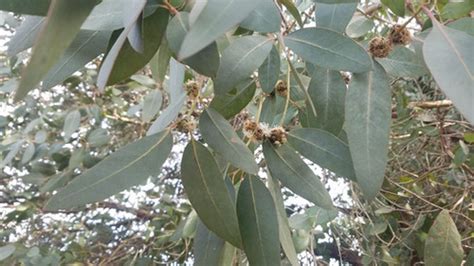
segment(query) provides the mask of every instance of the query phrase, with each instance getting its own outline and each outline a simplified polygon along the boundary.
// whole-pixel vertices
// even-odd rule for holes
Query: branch
[[[408,108],[412,108],[411,109],[416,107],[426,109],[438,108],[445,107],[450,107],[453,105],[452,101],[448,100],[440,100],[436,101],[427,101],[415,102],[411,102],[408,104]]]

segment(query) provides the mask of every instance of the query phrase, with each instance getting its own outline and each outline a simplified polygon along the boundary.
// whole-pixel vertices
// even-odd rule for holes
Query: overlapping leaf
[[[224,94],[219,94],[214,97],[210,105],[210,107],[219,112],[224,118],[228,119],[237,114],[249,104],[255,94],[256,88],[256,84],[252,79],[248,79],[243,82],[239,83],[235,88],[228,92]]]
[[[272,49],[272,40],[262,36],[246,36],[235,40],[223,52],[220,64],[215,81],[215,87],[216,93],[226,93],[240,82],[249,77],[264,61]]]
[[[209,150],[198,142],[192,140],[185,148],[181,164],[181,175],[184,188],[189,199],[199,217],[206,226],[220,237],[238,247],[241,247],[241,242],[235,206],[230,194],[224,182],[223,175],[220,171],[216,162]]]
[[[289,132],[288,139],[289,144],[297,150],[300,154],[322,167],[328,169],[341,176],[354,180],[355,176],[350,153],[349,148],[346,143],[330,133],[319,129],[305,128],[303,129],[296,129]]]
[[[442,25],[437,21],[433,19],[433,28],[427,37],[424,42],[423,49],[424,59],[431,73],[438,84],[443,91],[453,102],[458,109],[466,118],[469,122],[474,123],[474,55],[472,48],[474,44],[474,37],[464,32],[453,29]]]
[[[280,72],[280,56],[277,48],[273,47],[270,52],[270,53],[258,70],[258,75],[261,87],[264,92],[269,93],[273,91],[274,87],[278,80]]]
[[[206,143],[233,165],[249,173],[255,174],[259,171],[253,155],[246,145],[245,145],[225,118],[216,111],[208,107],[201,116],[199,123],[200,131]]]
[[[180,59],[184,59],[193,55],[206,47],[231,28],[238,24],[248,16],[258,5],[259,1],[247,0],[230,0],[226,1],[218,0],[208,0],[206,5],[200,7],[202,8],[195,20],[191,18],[191,26],[189,31],[183,41],[178,55]]]
[[[171,150],[173,143],[172,136],[168,130],[152,136],[145,137],[133,143],[126,145],[106,158],[90,169],[85,171],[82,175],[76,177],[65,187],[58,191],[46,204],[45,209],[48,210],[68,209],[103,200],[124,190],[145,181],[148,177],[159,175],[161,167],[167,158]]]
[[[34,89],[51,68],[60,58],[64,52],[74,39],[82,24],[98,1],[96,0],[79,0],[71,2],[66,0],[57,0],[52,3],[48,16],[42,28],[41,33],[35,44],[30,61],[23,73],[19,86],[15,94],[15,100],[21,100],[30,90]]]
[[[461,237],[454,222],[450,216],[448,210],[444,210],[439,213],[428,233],[428,236],[425,242],[424,253],[424,260],[426,265],[440,266],[447,265],[461,265],[464,254],[461,241]]]
[[[248,259],[250,265],[261,266],[272,266],[280,264],[280,254],[278,226],[278,220],[276,211],[271,194],[260,180],[253,175],[244,179],[239,189],[237,201],[237,212],[240,230],[242,237],[243,247]]]
[[[373,71],[366,73],[358,74],[354,74],[350,85],[346,99],[346,124],[345,128],[348,138],[357,181],[364,195],[367,199],[372,200],[378,193],[383,183],[386,163],[388,158],[389,138],[391,118],[391,93],[387,75],[381,66],[376,63]]]
[[[340,73],[326,69],[318,68],[313,74],[308,89],[308,93],[315,107],[317,116],[316,116],[311,124],[314,127],[323,129],[332,133],[337,136],[342,129],[344,121],[344,110],[346,90],[346,85]]]
[[[369,56],[365,50],[353,40],[339,33],[323,28],[304,28],[296,31],[285,37],[285,44],[297,54],[310,63],[330,69],[335,70],[342,70],[357,73],[369,71],[372,67],[372,62]]]
[[[304,198],[321,207],[329,209],[333,207],[331,197],[320,180],[303,160],[292,148],[287,145],[276,147],[269,142],[265,142],[263,145],[263,151],[266,163],[273,178],[275,178],[281,181],[283,185],[287,187],[295,193]]]
[[[258,5],[252,13],[239,25],[242,27],[253,31],[262,32],[275,32],[280,30],[281,17],[278,9],[273,0],[260,0]]]
[[[316,26],[319,27],[331,29],[338,32],[344,33],[346,27],[350,21],[355,11],[357,6],[356,1],[351,3],[329,4],[321,3],[317,3],[315,12],[316,22]]]

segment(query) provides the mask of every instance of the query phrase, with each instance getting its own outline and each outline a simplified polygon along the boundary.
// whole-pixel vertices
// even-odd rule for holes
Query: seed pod
[[[285,144],[287,141],[287,133],[285,129],[281,127],[274,127],[276,128],[272,128],[270,132],[270,136],[268,138],[272,144],[279,145]]]
[[[392,44],[390,40],[386,38],[379,36],[377,36],[372,39],[369,43],[369,52],[375,57],[383,58],[387,57],[392,49]]]
[[[401,25],[396,25],[390,30],[389,37],[390,40],[393,44],[398,45],[406,45],[410,43],[411,41],[411,34],[406,28]]]
[[[283,97],[287,97],[288,93],[288,86],[286,82],[282,80],[279,80],[276,85],[275,88],[275,89],[278,94],[279,95]]]

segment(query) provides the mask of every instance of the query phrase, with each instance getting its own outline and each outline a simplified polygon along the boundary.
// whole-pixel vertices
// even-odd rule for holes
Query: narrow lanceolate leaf
[[[123,30],[115,41],[115,42],[108,52],[105,58],[102,63],[97,79],[97,84],[99,89],[103,90],[108,83],[108,81],[114,67],[115,62],[117,59],[122,48],[126,42],[128,35],[133,28],[134,27],[134,23],[141,15],[146,3],[146,0],[132,0],[135,4],[132,6],[135,7],[127,12],[127,16],[126,21],[130,23],[126,26]]]
[[[391,94],[386,73],[380,65],[376,63],[373,71],[361,74],[354,74],[346,98],[346,131],[355,171],[357,181],[363,193],[368,200],[372,200],[376,196],[382,185],[388,156],[389,138],[391,117]]]
[[[97,0],[80,0],[71,2],[66,0],[53,0],[47,17],[42,28],[41,33],[35,44],[30,61],[23,73],[19,86],[14,96],[15,100],[21,100],[30,90],[34,89],[51,68],[60,58],[64,52],[71,43],[79,30],[81,25],[87,17],[97,2]]]
[[[169,104],[167,107],[158,117],[152,124],[147,132],[147,135],[151,135],[161,131],[168,127],[171,122],[175,119],[182,108],[186,99],[186,92],[183,87],[185,69],[184,65],[181,64],[173,59],[170,62],[169,87],[170,99]]]
[[[218,48],[216,42],[213,42],[200,51],[192,56],[182,61],[188,65],[192,68],[197,72],[206,76],[215,77],[218,69],[219,63],[219,53]],[[173,18],[170,22],[167,28],[166,35],[168,42],[170,50],[176,54],[178,53],[182,43],[189,29],[189,13],[185,12],[181,12],[176,15]]]
[[[159,111],[161,107],[162,101],[162,95],[160,91],[158,90],[153,90],[148,94],[144,97],[142,113],[142,120],[146,122],[150,121]]]
[[[81,30],[72,43],[66,50],[64,54],[48,73],[43,80],[42,87],[46,89],[54,86],[64,81],[75,72],[85,66],[89,62],[104,52],[111,34],[111,32],[101,31],[95,31]]]
[[[250,30],[264,33],[265,32],[275,32],[280,30],[281,18],[279,11],[273,0],[260,0],[257,8],[239,25],[242,27]]]
[[[297,54],[310,63],[330,69],[348,71],[358,73],[369,71],[372,67],[372,61],[364,48],[351,39],[339,33],[323,28],[307,28],[298,30],[285,37],[285,44]]]
[[[195,20],[193,20],[191,28],[184,39],[178,55],[180,59],[184,59],[198,52],[210,44],[227,31],[238,24],[248,16],[258,5],[259,1],[249,0],[230,0],[226,1],[218,0],[208,0],[206,4]]]
[[[381,0],[381,2],[389,8],[397,15],[401,17],[405,16],[405,1],[403,0]]]
[[[450,216],[448,210],[442,210],[439,214],[430,229],[425,243],[424,252],[424,261],[426,265],[440,266],[447,265],[461,265],[463,258],[463,249],[461,243],[461,237],[454,222]]]
[[[277,48],[274,45],[270,53],[258,70],[258,75],[261,87],[263,91],[267,93],[271,93],[274,89],[274,87],[278,80],[280,72],[280,56]]]
[[[208,108],[201,116],[199,123],[200,132],[206,143],[233,165],[249,173],[254,174],[258,173],[258,167],[255,161],[255,159],[252,153],[239,137],[226,119],[216,111],[210,108]]]
[[[424,59],[431,73],[438,84],[443,91],[453,102],[460,112],[469,122],[474,123],[474,55],[472,48],[474,45],[474,37],[464,32],[449,28],[442,25],[437,20],[433,20],[433,28],[430,33],[424,41],[423,50]]]
[[[346,143],[345,143],[337,137],[330,133],[319,129],[305,128],[303,129],[296,129],[289,132],[288,139],[289,144],[297,150],[300,154],[322,167],[328,169],[336,174],[350,179],[355,181],[355,176],[349,148]]]
[[[403,46],[396,46],[390,54],[385,58],[375,58],[384,68],[387,73],[388,74],[395,77],[418,77],[428,73],[428,70],[422,59],[415,54],[412,50]]]
[[[121,81],[131,76],[144,67],[152,58],[156,54],[163,38],[168,21],[169,14],[167,10],[163,8],[158,8],[154,13],[143,20],[143,25],[142,29],[143,33],[143,52],[138,52],[131,46],[129,42],[125,42],[121,48],[114,63],[112,71],[106,84],[113,84]]]
[[[310,124],[314,127],[320,128],[330,132],[337,136],[341,131],[344,121],[344,110],[346,90],[346,85],[340,73],[339,72],[326,69],[318,68],[313,74],[308,88],[308,92],[315,106],[317,115],[314,119],[314,122]]]
[[[317,3],[315,12],[316,22],[316,26],[333,30],[339,32],[344,33],[346,27],[350,21],[357,7],[357,2],[351,3],[329,4]]]
[[[194,252],[195,258],[194,265],[198,266],[219,265],[222,254],[224,247],[225,241],[217,236],[212,231],[208,230],[206,226],[199,220],[197,224],[196,235],[194,239]]]
[[[278,2],[286,7],[288,11],[294,18],[297,22],[300,27],[303,27],[304,25],[303,20],[302,22],[301,16],[299,11],[295,5],[294,1],[290,0],[278,0]]]
[[[276,147],[269,142],[265,142],[263,145],[263,153],[269,170],[273,178],[280,180],[283,185],[287,187],[295,193],[317,205],[327,209],[333,208],[331,197],[320,180],[298,154],[292,148],[287,145]]]
[[[184,151],[181,166],[181,173],[183,185],[186,193],[192,205],[203,223],[212,231],[225,240],[238,247],[241,247],[241,241],[234,202],[224,182],[223,175],[220,171],[216,162],[209,150],[198,142],[192,140],[187,146]]]
[[[280,252],[278,228],[278,219],[274,203],[270,193],[265,186],[257,177],[249,176],[242,183],[239,189],[237,201],[237,212],[244,250],[251,266],[269,266],[280,265]]]
[[[171,150],[173,142],[171,133],[167,131],[151,136],[145,137],[135,142],[125,146],[106,158],[90,169],[85,171],[82,175],[74,178],[67,186],[62,189],[49,200],[45,207],[49,211],[61,209],[68,209],[103,200],[122,191],[145,181],[148,177],[159,175],[161,167],[164,162],[167,158]]]
[[[278,218],[279,233],[280,243],[285,254],[288,259],[293,266],[299,265],[295,248],[292,238],[288,220],[287,215],[285,209],[283,196],[281,192],[280,183],[269,175],[268,187],[273,198]]]
[[[51,2],[54,2],[54,0],[2,0],[0,3],[0,10],[17,13],[24,14],[42,16],[46,16],[49,7]]]
[[[223,52],[220,64],[215,81],[215,88],[217,93],[223,93],[227,92],[239,83],[250,76],[264,61],[272,49],[272,45],[273,41],[271,39],[261,36],[246,36],[238,39],[231,43]]]
[[[7,54],[8,56],[12,56],[17,54],[20,52],[32,47],[44,23],[45,19],[44,17],[34,16],[26,16],[25,19],[19,27],[15,31],[15,33],[8,43],[8,47]]]
[[[79,111],[75,110],[70,112],[66,115],[63,128],[65,141],[68,142],[72,134],[78,129],[80,125],[81,115]]]

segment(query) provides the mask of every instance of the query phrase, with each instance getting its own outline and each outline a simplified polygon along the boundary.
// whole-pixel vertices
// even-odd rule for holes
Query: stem
[[[284,109],[280,122],[280,126],[283,126],[288,109],[290,100],[291,87],[290,82],[290,76],[291,72],[289,67],[287,71],[287,92],[285,105]]]

